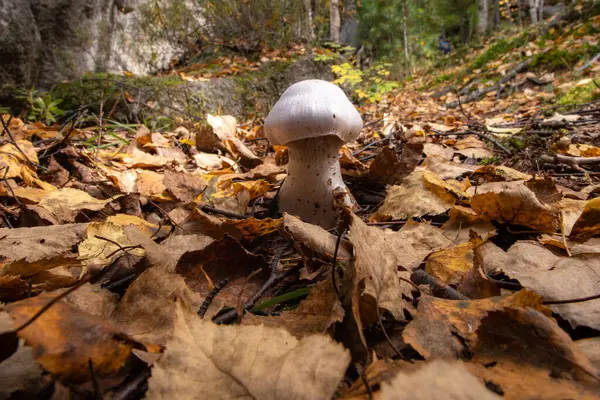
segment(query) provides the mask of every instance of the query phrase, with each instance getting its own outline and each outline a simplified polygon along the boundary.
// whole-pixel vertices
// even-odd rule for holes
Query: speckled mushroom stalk
[[[357,139],[362,127],[362,118],[345,94],[340,88],[329,82],[318,80],[305,80],[292,85],[284,92],[265,120],[264,128],[266,137],[274,144],[285,145],[289,148],[288,175],[279,192],[279,210],[298,216],[305,221],[316,224],[328,229],[335,226],[337,217],[336,205],[345,204],[351,206],[355,203],[342,179],[338,156],[342,143]]]
[[[339,161],[339,151],[344,142],[338,136],[324,136],[320,137],[294,141],[287,144],[289,152],[288,175],[279,193],[279,206],[281,210],[291,214],[300,216],[307,222],[330,228],[335,226],[337,218],[337,211],[334,206],[335,202],[334,194],[345,190],[344,203],[349,206],[354,205],[354,200],[342,179]]]

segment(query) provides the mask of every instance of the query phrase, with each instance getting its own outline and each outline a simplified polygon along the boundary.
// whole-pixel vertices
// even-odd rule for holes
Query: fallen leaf
[[[181,301],[197,310],[200,306],[201,300],[199,296],[187,287],[183,277],[173,272],[169,272],[163,267],[152,267],[145,271],[133,281],[112,313],[109,320],[122,331],[127,333],[131,337],[142,342],[165,345],[171,337],[174,327],[176,315],[176,301]]]
[[[447,237],[453,239],[454,242],[461,243],[468,241],[470,238],[470,231],[472,230],[485,239],[495,234],[496,228],[487,220],[483,218],[474,211],[472,209],[461,206],[454,206],[449,213],[449,220],[441,227]]]
[[[476,213],[491,221],[496,221],[507,224],[520,225],[544,232],[555,232],[560,225],[560,219],[557,210],[549,204],[542,202],[531,189],[526,186],[520,181],[512,182],[499,182],[487,183],[470,189],[467,191],[475,193],[471,199],[471,206]]]
[[[2,239],[0,249],[0,263],[0,275],[5,276],[9,275],[21,277],[27,277],[41,271],[64,265],[74,264],[76,255],[71,250],[84,239],[87,224],[65,224],[67,225],[33,227],[29,228],[0,229],[0,235]]]
[[[39,206],[50,212],[59,222],[64,223],[73,222],[78,214],[83,210],[94,211],[98,211],[102,209],[109,203],[115,200],[115,198],[103,200],[99,200],[80,190],[71,188],[63,188],[49,193],[39,202]]]
[[[440,158],[436,156],[428,156],[420,167],[438,176],[442,179],[458,178],[462,176],[471,174],[476,168],[474,166],[466,164],[460,164]]]
[[[163,182],[167,190],[168,190],[179,200],[185,202],[190,202],[194,199],[207,187],[207,183],[204,179],[197,175],[180,171],[176,171],[169,169],[165,171],[165,173]]]
[[[461,361],[450,361],[436,360],[422,365],[417,371],[408,373],[400,372],[388,382],[382,382],[378,398],[382,400],[420,400],[444,398],[449,399],[482,400],[498,400],[502,398],[489,390],[480,380],[472,375]]]
[[[472,251],[484,241],[480,238],[475,237],[468,242],[450,248],[437,251],[430,254],[426,261],[425,271],[433,276],[450,285],[458,285],[474,267],[473,260],[474,252]]]
[[[45,369],[57,377],[74,382],[85,382],[91,379],[88,364],[90,360],[93,364],[95,373],[100,376],[108,375],[116,372],[122,367],[129,356],[134,343],[126,339],[111,325],[104,318],[89,314],[63,301],[59,301],[47,310],[28,327],[18,332],[19,337],[23,338],[34,351],[34,358]],[[14,326],[18,326],[26,322],[56,295],[50,294],[46,294],[10,304],[6,308],[13,320]]]
[[[32,166],[29,165],[23,155],[14,144],[8,143],[0,147],[0,171],[5,179],[20,178],[25,180],[30,176],[36,176]],[[31,142],[27,140],[17,140],[16,143],[31,162],[38,163],[37,154]],[[8,171],[4,170],[8,167]]]
[[[93,265],[97,267],[103,267],[109,265],[124,253],[121,249],[127,246],[133,245],[129,240],[122,227],[111,222],[103,222],[101,223],[91,223],[87,226],[86,233],[87,237],[79,246],[79,258],[84,265]],[[139,248],[128,248],[128,253],[139,257],[144,257],[144,250]]]
[[[576,220],[570,233],[570,236],[576,239],[581,240],[587,239],[600,233],[600,197],[587,201],[581,214]]]
[[[471,180],[480,184],[487,182],[519,181],[523,181],[531,179],[531,175],[522,173],[514,169],[504,166],[495,166],[489,165],[480,167],[474,170],[470,178]]]
[[[246,314],[242,320],[242,325],[258,325],[262,324],[269,327],[280,327],[285,329],[297,338],[301,338],[314,333],[326,334],[331,326],[338,322],[342,321],[344,317],[344,310],[335,292],[330,277],[318,283],[312,287],[308,296],[305,300],[301,301],[297,308],[288,312],[283,312],[278,316],[269,316],[265,317],[251,314]]]
[[[443,358],[460,358],[471,352],[477,342],[477,331],[482,319],[492,311],[501,311],[507,308],[516,308],[529,307],[539,310],[547,316],[551,316],[551,310],[542,305],[540,296],[531,291],[523,290],[506,297],[463,301],[449,300],[434,298],[426,295],[420,299],[417,308],[416,318],[407,325],[402,335],[405,342],[410,345],[426,359]]]
[[[438,144],[429,143],[425,143],[423,149],[423,153],[428,157],[438,157],[444,160],[448,161],[452,159],[454,154],[454,149]]]
[[[454,146],[457,150],[454,152],[464,156],[477,159],[493,157],[493,152],[489,150],[485,142],[479,139],[474,136],[468,136],[457,141]]]
[[[579,348],[582,352],[589,360],[596,369],[600,370],[600,337],[591,337],[593,338],[581,339],[575,342]]]
[[[240,291],[244,286],[244,293],[249,294],[255,293],[268,276],[267,264],[263,259],[248,252],[234,239],[226,235],[223,239],[215,241],[200,250],[185,253],[180,259],[176,268],[177,273],[183,276],[190,288],[204,297],[208,296],[215,285],[227,277],[228,283],[215,297],[215,301],[220,301],[229,306],[238,306]],[[261,273],[256,274],[246,283],[247,278],[256,270],[261,270]]]
[[[405,178],[399,186],[392,186],[388,188],[385,200],[382,206],[372,218],[378,221],[407,219],[414,217],[420,217],[426,215],[436,215],[444,213],[455,204],[456,198],[444,189],[434,185],[428,184],[425,179],[427,174],[431,174],[430,172],[416,171]]]
[[[600,273],[600,253],[594,254],[583,253],[575,254],[571,257],[560,257],[537,243],[523,242],[518,242],[514,244],[505,252],[492,243],[488,242],[476,249],[482,260],[482,266],[487,273],[494,273],[503,272],[511,278],[516,279],[524,286],[531,288],[543,296],[545,300],[563,300],[579,298],[598,294],[598,277]],[[595,329],[600,329],[600,301],[592,300],[583,302],[551,305],[552,310],[568,321],[574,328],[578,326],[589,326]]]
[[[168,398],[190,399],[202,397],[216,398],[307,399],[331,399],[350,360],[348,352],[329,338],[321,335],[311,335],[298,340],[282,328],[271,328],[264,326],[231,326],[219,325],[203,320],[177,303],[175,331],[162,358],[152,367],[152,376],[148,382],[149,389],[146,395],[149,400]]]

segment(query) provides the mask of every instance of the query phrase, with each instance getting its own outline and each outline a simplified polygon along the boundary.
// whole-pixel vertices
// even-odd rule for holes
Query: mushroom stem
[[[339,150],[344,142],[338,137],[333,135],[325,136],[294,141],[288,143],[289,152],[288,175],[279,192],[279,207],[280,211],[301,217],[304,221],[322,226],[327,229],[335,227],[337,220],[337,213],[335,205],[336,194],[344,196],[343,203],[349,206],[354,206],[355,202],[343,181],[339,161]]]

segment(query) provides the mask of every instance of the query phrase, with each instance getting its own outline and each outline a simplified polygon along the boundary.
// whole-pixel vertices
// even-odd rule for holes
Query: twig
[[[31,165],[44,170],[48,169],[30,160],[26,154],[20,147],[10,131],[10,130],[8,126],[4,120],[2,115],[0,115],[0,120],[3,127],[4,132],[9,136],[11,143],[23,156],[26,161]]]
[[[384,137],[384,138],[371,142],[364,146],[360,149],[352,153],[353,156],[356,156],[366,150],[378,144],[380,144],[391,139],[390,137]]]
[[[199,318],[203,318],[206,312],[217,294],[225,287],[228,282],[227,277],[219,282],[214,287],[204,300],[198,312]]]
[[[99,235],[95,235],[94,237],[108,242],[113,244],[119,247],[120,248],[112,252],[107,256],[106,255],[107,260],[119,251],[123,251],[125,253],[134,249],[143,247],[140,245],[131,245],[123,246],[117,242],[113,240]]]
[[[144,385],[151,374],[151,368],[147,367],[133,379],[125,384],[118,391],[114,392],[112,396],[112,400],[125,400],[133,398],[143,398],[143,390]],[[140,394],[137,397],[136,394]]]
[[[252,297],[246,301],[242,309],[245,310],[251,308],[269,288],[285,278],[285,277],[294,270],[290,269],[281,272],[277,266],[281,257],[287,248],[285,247],[278,251],[274,256],[270,266],[271,272],[269,277]],[[213,322],[220,324],[229,322],[237,317],[237,310],[233,309],[213,319]]]
[[[396,347],[391,340],[383,324],[380,313],[379,308],[379,292],[376,299],[376,313],[379,325],[388,343],[393,350],[399,358],[404,359],[406,359],[405,358]]]
[[[591,165],[600,164],[600,157],[575,157],[558,154],[553,156],[546,155],[540,156],[540,161],[547,163],[560,163],[569,165],[573,166],[586,165]]]
[[[6,177],[9,171],[10,166],[9,168],[8,164],[4,169],[5,170],[3,175],[2,180],[5,184],[16,202],[20,207],[23,207],[23,205],[17,197],[14,192],[11,186],[7,180]],[[1,115],[0,117],[1,119]]]
[[[550,305],[567,304],[583,302],[591,300],[600,299],[600,293],[595,295],[578,298],[563,300],[544,300],[543,299],[542,304],[546,305]]]
[[[126,283],[128,283],[132,281],[137,277],[137,273],[133,273],[131,274],[113,282],[101,285],[101,287],[106,289],[110,291],[113,291],[120,286]]]
[[[356,370],[360,377],[364,385],[367,392],[368,398],[369,400],[373,400],[374,398],[373,392],[367,380],[367,378],[363,368],[357,361],[354,365]]]
[[[340,291],[337,284],[337,257],[342,235],[344,231],[342,227],[341,221],[338,225],[338,233],[333,256],[332,265],[331,269],[332,269],[331,275],[332,279],[332,284],[335,292],[338,299],[340,298]]]
[[[149,203],[151,204],[159,210],[173,225],[179,228],[184,232],[189,235],[191,234],[191,233],[177,223],[170,217],[166,211],[165,211],[159,206],[154,202],[152,200],[148,199]]]
[[[469,298],[454,289],[445,283],[433,276],[422,270],[415,270],[411,275],[411,280],[416,284],[427,284],[431,286],[433,293],[437,296],[445,299],[456,300],[469,300]]]

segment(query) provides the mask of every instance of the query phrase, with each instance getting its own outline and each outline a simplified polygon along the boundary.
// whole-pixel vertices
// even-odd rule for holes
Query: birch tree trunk
[[[404,51],[406,66],[408,71],[408,75],[412,75],[412,70],[410,61],[409,46],[408,40],[407,23],[406,24],[407,18],[407,10],[406,3],[404,3],[403,6],[403,33]]]
[[[340,27],[341,25],[339,7],[339,0],[330,0],[330,40],[335,43],[340,43]]]
[[[538,5],[536,0],[529,0],[529,10],[531,22],[533,24],[537,24],[539,20],[538,17]]]
[[[488,6],[488,0],[478,0],[478,16],[477,33],[482,35],[486,33],[488,28],[488,15],[489,11]]]
[[[302,39],[304,39],[309,42],[314,40],[314,34],[312,25],[313,17],[313,12],[311,2],[311,0],[302,0],[301,4],[302,6],[302,15],[300,23],[301,25],[301,35]]]

